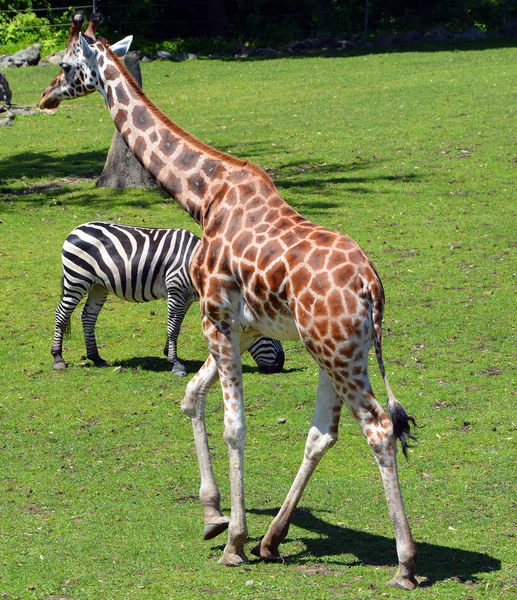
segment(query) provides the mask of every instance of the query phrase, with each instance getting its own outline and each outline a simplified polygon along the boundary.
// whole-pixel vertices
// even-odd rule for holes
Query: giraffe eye
[[[63,61],[64,62],[59,63],[59,65],[64,72],[66,73],[70,72],[71,68],[71,64]]]

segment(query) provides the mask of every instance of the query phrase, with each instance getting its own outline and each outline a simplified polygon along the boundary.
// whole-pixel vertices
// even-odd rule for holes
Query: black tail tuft
[[[410,424],[417,428],[419,428],[414,418],[408,414],[404,408],[398,401],[388,401],[387,411],[393,427],[394,435],[400,440],[403,452],[407,459],[407,449],[411,447],[408,442],[408,439],[417,441],[417,438],[411,433]]]

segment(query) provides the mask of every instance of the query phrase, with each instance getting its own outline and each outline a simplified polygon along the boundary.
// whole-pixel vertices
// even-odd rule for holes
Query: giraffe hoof
[[[248,563],[248,559],[244,553],[235,553],[225,552],[218,562],[221,565],[233,567]]]
[[[272,550],[263,545],[262,540],[259,544],[254,547],[251,551],[252,554],[269,562],[277,562],[281,560],[281,556],[278,550]]]
[[[205,524],[203,536],[203,540],[208,540],[212,539],[217,536],[223,532],[228,528],[230,520],[228,517],[222,517],[216,521],[211,522]]]
[[[402,577],[398,575],[392,579],[387,583],[390,587],[404,590],[411,591],[415,589],[418,585],[417,580],[413,577]]]
[[[63,370],[67,368],[67,364],[65,362],[61,357],[60,359],[56,359],[53,363],[52,367],[56,370]]]

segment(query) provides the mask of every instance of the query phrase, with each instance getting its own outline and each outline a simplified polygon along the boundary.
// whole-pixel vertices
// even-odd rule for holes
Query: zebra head
[[[103,91],[100,78],[100,73],[103,61],[102,56],[108,47],[105,41],[96,41],[95,33],[102,20],[100,13],[93,13],[87,30],[84,34],[81,29],[85,19],[81,13],[76,13],[73,17],[66,52],[60,64],[62,70],[44,91],[40,99],[39,107],[43,109],[52,109],[57,107],[62,100],[71,99],[83,96],[98,90]],[[127,52],[132,40],[132,35],[108,48],[116,55],[122,58]]]

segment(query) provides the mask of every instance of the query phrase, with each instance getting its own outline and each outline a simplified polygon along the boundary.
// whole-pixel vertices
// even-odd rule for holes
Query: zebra
[[[86,356],[97,366],[107,366],[107,362],[99,355],[95,334],[95,327],[99,313],[103,306],[109,293],[131,302],[144,302],[167,297],[167,339],[164,351],[173,375],[186,376],[186,369],[177,356],[177,342],[182,322],[188,309],[194,301],[199,300],[190,275],[190,263],[201,241],[194,233],[184,229],[173,229],[138,227],[103,221],[92,221],[78,226],[67,236],[62,249],[62,292],[61,301],[56,310],[55,328],[51,353],[54,357],[53,368],[59,370],[67,367],[62,355],[63,334],[69,332],[71,315],[83,297],[87,297],[81,316],[86,348]],[[277,340],[261,337],[254,341],[249,350],[262,373],[276,373],[282,370],[285,358],[282,346]]]

